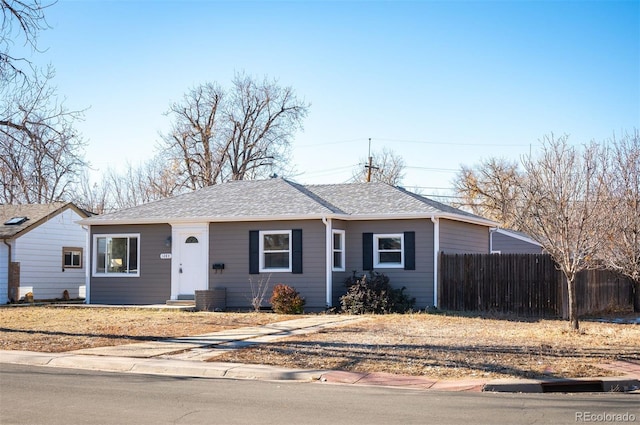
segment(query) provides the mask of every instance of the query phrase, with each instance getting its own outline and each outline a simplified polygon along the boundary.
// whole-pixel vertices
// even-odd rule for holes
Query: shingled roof
[[[236,181],[215,185],[192,192],[103,215],[83,220],[85,224],[118,224],[208,221],[239,221],[301,219],[310,219],[328,217],[347,219],[384,218],[400,218],[440,216],[492,226],[493,222],[384,183],[360,183],[325,185],[301,185],[282,178],[248,181]]]
[[[433,215],[450,214],[468,218],[486,220],[481,217],[475,215],[397,187],[382,183],[350,183],[348,184],[322,185],[310,185],[305,187],[311,192],[334,205],[339,209],[349,215],[356,216],[365,216],[372,215],[376,216],[415,215]]]
[[[60,213],[69,208],[72,208],[85,217],[89,215],[75,206],[73,203],[57,202],[46,204],[28,204],[10,205],[4,204],[0,205],[0,239],[11,239],[38,226],[52,217]],[[17,224],[4,224],[15,218],[24,218],[24,220],[17,220]]]

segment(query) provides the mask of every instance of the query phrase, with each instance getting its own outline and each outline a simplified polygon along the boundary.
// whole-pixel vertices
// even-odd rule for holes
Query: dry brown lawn
[[[231,328],[260,325],[288,319],[293,317],[273,314],[247,313],[228,313],[188,312],[176,310],[160,310],[136,308],[114,308],[50,307],[22,307],[0,308],[0,350],[20,350],[44,352],[61,352],[94,347],[119,345],[147,341],[203,334]]]
[[[408,315],[370,316],[363,322],[324,330],[318,333],[288,338],[275,343],[263,345],[230,353],[211,360],[220,361],[258,363],[301,368],[345,370],[360,372],[385,372],[441,378],[496,378],[519,377],[534,378],[606,376],[616,374],[599,369],[596,365],[616,359],[640,360],[640,326],[582,322],[580,333],[569,332],[566,321],[548,320],[528,322],[513,320],[421,314]]]
[[[603,376],[610,373],[596,366],[615,359],[640,360],[640,326],[602,323],[582,321],[580,333],[569,332],[567,322],[552,320],[527,321],[505,318],[497,319],[427,314],[367,316],[357,323],[326,329],[317,333],[286,338],[276,342],[236,351],[210,360],[267,364],[287,367],[366,372],[380,371],[437,378],[564,377]],[[38,307],[0,308],[0,349],[57,352],[93,347],[202,334],[235,327],[252,326],[286,320],[293,317],[266,313],[200,313],[162,310],[127,309]]]

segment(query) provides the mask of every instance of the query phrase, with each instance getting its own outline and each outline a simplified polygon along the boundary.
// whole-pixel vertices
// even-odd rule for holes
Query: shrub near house
[[[352,314],[362,314],[371,313],[376,314],[399,313],[405,313],[412,310],[416,300],[404,293],[405,287],[400,289],[392,287],[389,282],[391,280],[385,274],[373,271],[367,276],[366,274],[358,278],[354,272],[352,276],[346,280],[345,284],[348,288],[348,293],[340,298],[342,311]]]
[[[282,284],[278,284],[274,287],[272,296],[270,299],[274,312],[281,314],[302,314],[304,311],[305,299],[301,297],[299,293],[292,287]]]

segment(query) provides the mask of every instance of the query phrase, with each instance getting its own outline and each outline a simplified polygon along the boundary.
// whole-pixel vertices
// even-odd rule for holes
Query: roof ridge
[[[283,177],[282,180],[290,185],[315,202],[328,209],[333,213],[348,214],[327,200],[309,190],[307,186],[309,186],[294,182]]]
[[[344,186],[377,185],[383,185],[393,187],[397,187],[384,182],[375,181],[373,182],[355,182],[337,183],[317,184],[313,184],[303,185],[306,187],[315,187]]]

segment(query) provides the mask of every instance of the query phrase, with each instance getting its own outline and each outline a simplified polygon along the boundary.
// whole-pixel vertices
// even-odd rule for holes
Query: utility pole
[[[371,180],[372,169],[378,169],[378,167],[374,167],[372,163],[371,148],[371,138],[368,139],[369,143],[368,160],[368,165],[364,165],[367,170],[367,174],[366,181],[368,184]]]

